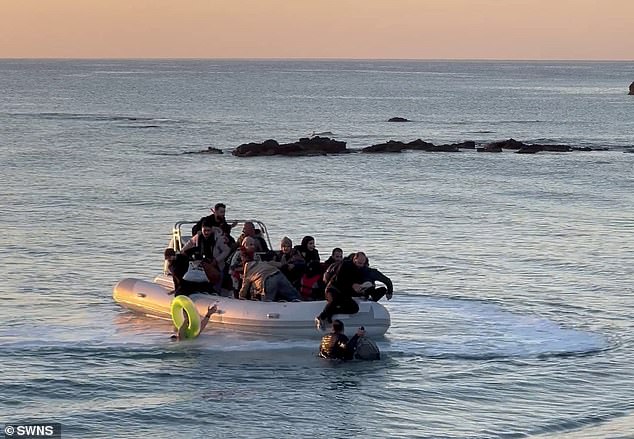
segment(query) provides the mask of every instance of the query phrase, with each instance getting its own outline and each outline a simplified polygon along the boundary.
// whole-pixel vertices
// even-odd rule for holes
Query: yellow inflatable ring
[[[172,320],[176,328],[180,328],[185,321],[183,313],[186,313],[188,317],[189,323],[188,327],[184,331],[185,338],[193,338],[197,337],[200,331],[200,317],[193,302],[188,296],[181,295],[174,298],[171,304],[171,314]]]

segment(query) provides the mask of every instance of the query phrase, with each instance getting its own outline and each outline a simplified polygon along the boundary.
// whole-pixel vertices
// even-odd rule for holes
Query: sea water
[[[634,438],[634,307],[632,283],[634,272],[634,153],[634,97],[626,95],[634,63],[340,61],[4,60],[0,62],[0,221],[5,239],[1,247],[0,408],[2,422],[61,422],[64,437],[91,438],[183,437]],[[170,323],[134,314],[113,303],[112,286],[125,276],[150,280],[159,272],[172,225],[179,220],[198,220],[215,202],[226,202],[228,218],[258,218],[267,224],[274,247],[287,235],[298,245],[304,235],[313,235],[323,260],[335,246],[347,253],[364,249],[372,264],[395,282],[394,298],[385,304],[392,316],[392,327],[378,343],[384,357],[376,362],[331,363],[316,357],[319,338],[266,337],[209,327],[196,341],[170,343]],[[481,143],[513,137],[519,141],[592,147],[591,152],[512,154],[406,152],[399,154],[237,158],[229,152],[242,143],[273,138],[283,143],[323,131],[354,149],[391,140],[424,140],[439,144],[472,140]],[[225,151],[222,155],[187,154],[212,146]],[[394,115],[411,119],[409,123],[387,123]]]

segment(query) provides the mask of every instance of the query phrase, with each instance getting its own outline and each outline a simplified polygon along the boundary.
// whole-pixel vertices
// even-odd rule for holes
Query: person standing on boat
[[[230,247],[235,245],[235,239],[231,235],[232,228],[236,226],[237,222],[233,222],[232,224],[228,224],[225,217],[226,213],[226,205],[223,203],[218,203],[211,209],[212,215],[201,218],[192,228],[192,236],[195,236],[202,228],[202,224],[205,220],[209,220],[211,222],[212,226],[220,228],[228,241],[227,243]]]

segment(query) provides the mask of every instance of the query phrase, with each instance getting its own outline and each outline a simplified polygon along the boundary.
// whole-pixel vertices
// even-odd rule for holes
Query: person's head
[[[283,237],[280,244],[280,249],[283,253],[287,254],[291,252],[292,248],[292,240],[287,237]]]
[[[242,241],[240,251],[243,262],[249,261],[253,261],[256,251],[256,242],[254,238],[247,236]]]
[[[315,241],[313,237],[311,236],[306,236],[302,239],[301,246],[302,248],[311,251],[315,249]]]
[[[164,259],[167,260],[172,260],[176,258],[176,251],[172,248],[166,248],[164,252]]]
[[[367,260],[366,254],[362,252],[358,252],[353,256],[352,260],[355,265],[360,268],[366,266]]]
[[[334,248],[332,251],[331,256],[334,261],[337,262],[341,261],[343,258],[343,250],[340,248]]]
[[[225,204],[221,203],[217,203],[214,207],[213,210],[214,216],[217,220],[221,220],[225,218],[226,208]]]
[[[205,238],[209,238],[212,235],[213,231],[213,224],[209,219],[205,219],[202,223],[202,227],[201,230],[202,234]]]
[[[243,228],[243,232],[245,236],[249,236],[251,237],[255,236],[255,227],[253,223],[254,222],[245,222]]]
[[[332,326],[333,332],[338,333],[342,333],[344,330],[344,325],[342,321],[337,319],[335,319],[334,321],[333,319]]]

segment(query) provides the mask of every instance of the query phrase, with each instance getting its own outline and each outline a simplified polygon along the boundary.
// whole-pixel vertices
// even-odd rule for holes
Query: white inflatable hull
[[[217,304],[219,311],[210,318],[210,325],[256,333],[305,336],[320,336],[324,334],[315,328],[315,317],[324,309],[325,301],[305,302],[264,302],[245,300],[202,294],[192,294],[190,297],[194,302],[200,315],[204,315],[208,307]],[[122,306],[148,315],[170,319],[170,307],[173,296],[168,294],[171,288],[165,285],[131,278],[121,280],[114,286],[113,299]],[[375,337],[384,335],[390,326],[390,315],[386,308],[378,302],[358,301],[360,311],[354,315],[338,314],[333,317],[344,321],[347,335],[352,335],[358,327],[364,326],[367,334]]]

